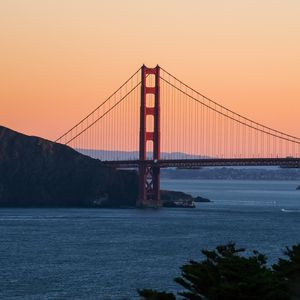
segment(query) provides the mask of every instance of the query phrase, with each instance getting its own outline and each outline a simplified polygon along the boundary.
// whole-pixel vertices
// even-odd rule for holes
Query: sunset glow
[[[299,122],[300,106],[300,2],[295,0],[283,1],[272,0],[260,1],[255,0],[203,1],[196,0],[184,1],[153,1],[149,2],[133,0],[128,1],[64,0],[43,1],[37,0],[5,0],[0,2],[0,32],[1,40],[0,73],[1,87],[0,91],[1,107],[0,124],[30,135],[37,135],[54,140],[103,101],[144,63],[150,67],[159,64],[201,92],[235,111],[265,124],[296,136],[300,136]]]

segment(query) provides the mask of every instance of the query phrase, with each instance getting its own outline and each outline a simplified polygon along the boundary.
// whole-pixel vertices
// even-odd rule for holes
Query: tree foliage
[[[165,292],[160,292],[149,289],[143,289],[145,290],[140,290],[138,291],[139,295],[145,299],[150,300],[158,300],[156,299],[163,300],[176,300],[176,298],[174,294]]]
[[[181,286],[182,291],[178,293],[179,299],[192,300],[277,300],[300,299],[300,245],[293,246],[292,248],[286,248],[285,254],[288,258],[279,258],[278,263],[270,267],[267,264],[267,260],[266,256],[254,250],[250,256],[245,255],[245,249],[236,247],[234,243],[229,243],[226,245],[217,246],[215,250],[201,250],[204,257],[203,261],[191,261],[181,267],[181,277],[175,278],[175,282]],[[171,293],[154,291],[155,290],[138,290],[141,299],[150,300],[172,300],[177,299],[175,295]]]
[[[300,299],[300,244],[298,245],[292,246],[292,248],[287,247],[284,253],[287,257],[287,259],[281,258],[278,261],[278,263],[272,266],[273,269],[283,281],[285,281],[288,286],[290,293],[292,299]]]

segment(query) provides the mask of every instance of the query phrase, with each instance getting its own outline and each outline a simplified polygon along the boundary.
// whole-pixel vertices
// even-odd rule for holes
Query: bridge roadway
[[[300,158],[286,157],[288,158],[235,158],[231,159],[227,158],[191,159],[165,159],[153,161],[154,160],[147,160],[143,161],[137,160],[103,161],[104,164],[118,168],[136,168],[142,164],[153,166],[154,165],[158,166],[161,168],[168,168],[172,167],[183,168],[187,168],[216,167],[243,166],[278,166],[284,168],[300,168]]]

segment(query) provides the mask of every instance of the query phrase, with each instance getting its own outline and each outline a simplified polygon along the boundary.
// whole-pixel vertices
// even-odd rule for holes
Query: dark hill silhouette
[[[133,171],[119,171],[105,166],[99,161],[86,156],[79,153],[67,146],[59,144],[37,137],[27,136],[4,127],[0,125],[0,206],[37,207],[78,207],[107,206],[111,207],[118,206],[134,206],[137,195],[137,174]]]

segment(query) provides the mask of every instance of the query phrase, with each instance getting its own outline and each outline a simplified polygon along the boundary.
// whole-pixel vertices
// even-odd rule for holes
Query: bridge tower
[[[140,135],[139,158],[139,197],[137,202],[137,206],[142,207],[161,207],[160,194],[160,169],[157,163],[160,158],[160,68],[158,65],[154,68],[147,68],[144,64],[141,69],[141,92],[140,115]],[[152,75],[155,78],[154,82],[154,86],[148,86],[147,81],[147,77]],[[152,143],[152,157],[147,157],[147,143]],[[150,124],[147,121],[147,117],[153,120],[153,128],[150,132],[146,126]],[[154,102],[150,98],[154,96]]]

